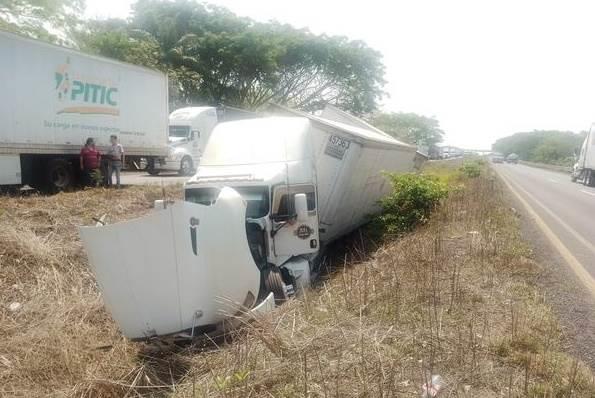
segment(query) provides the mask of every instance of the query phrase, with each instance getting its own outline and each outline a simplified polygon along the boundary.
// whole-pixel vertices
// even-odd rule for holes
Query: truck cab
[[[580,182],[587,186],[595,186],[595,178],[592,171],[595,170],[595,158],[593,154],[593,147],[595,143],[593,139],[593,126],[592,126],[584,140],[572,169],[571,176],[571,182]]]
[[[148,164],[148,172],[153,175],[157,175],[161,172],[176,172],[182,175],[191,175],[194,171],[199,162],[210,134],[218,121],[217,112],[216,107],[187,107],[176,110],[169,115],[168,148],[168,156]]]
[[[310,126],[307,119],[297,118],[276,117],[265,120],[254,120],[241,123],[225,123],[218,126],[217,131],[211,138],[195,175],[185,184],[184,195],[187,202],[210,206],[216,203],[223,188],[231,188],[241,196],[246,204],[246,235],[252,258],[252,263],[264,277],[265,291],[272,291],[277,300],[284,300],[295,291],[309,285],[311,260],[317,255],[320,246],[317,204],[316,177],[309,135]],[[242,128],[248,128],[250,134],[242,134]]]

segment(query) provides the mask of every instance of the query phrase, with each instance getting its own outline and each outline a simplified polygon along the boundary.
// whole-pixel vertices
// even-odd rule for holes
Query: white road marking
[[[549,178],[548,180],[551,182],[556,183],[560,183],[558,182],[560,181]]]
[[[595,192],[592,192],[584,190],[581,190],[579,191],[589,195],[594,196],[595,196]]]
[[[595,253],[595,247],[592,245],[560,219],[550,210],[538,201],[530,194],[516,183],[500,172],[501,179],[508,188],[521,203],[548,239],[553,246],[557,250],[577,276],[587,288],[594,297],[595,295],[595,279],[591,275],[566,246],[556,234],[538,214],[529,203],[529,202],[522,197],[519,191],[526,195],[527,198],[540,207],[550,216],[569,232],[573,235],[585,246]]]

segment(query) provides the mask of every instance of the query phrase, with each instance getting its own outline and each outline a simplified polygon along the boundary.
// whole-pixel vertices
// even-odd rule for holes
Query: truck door
[[[277,186],[273,189],[272,212],[272,217],[275,222],[274,237],[274,251],[276,256],[290,256],[317,252],[319,246],[318,223],[318,212],[316,204],[316,193],[313,185],[305,184],[299,184],[297,185],[281,185]],[[308,215],[306,221],[298,221],[295,216],[294,203],[294,196],[299,193],[306,194],[308,205]]]

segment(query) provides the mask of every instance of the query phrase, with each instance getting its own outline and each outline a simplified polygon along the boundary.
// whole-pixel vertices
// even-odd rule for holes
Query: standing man
[[[99,170],[100,164],[100,160],[101,156],[100,152],[96,149],[94,139],[90,137],[88,137],[85,144],[81,149],[80,154],[80,167],[82,174],[82,178],[84,186],[92,186],[96,185],[95,179]]]
[[[113,186],[113,181],[112,179],[114,171],[116,175],[116,186],[119,190],[120,186],[120,174],[122,167],[124,163],[124,151],[122,145],[118,143],[118,139],[116,135],[111,135],[110,138],[111,145],[107,151],[107,155],[109,160],[108,167],[108,186]]]

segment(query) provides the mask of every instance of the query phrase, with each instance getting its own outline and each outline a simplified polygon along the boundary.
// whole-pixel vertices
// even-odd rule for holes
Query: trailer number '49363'
[[[331,135],[328,140],[324,153],[330,156],[334,157],[338,159],[343,159],[345,153],[350,145],[350,141],[347,140],[339,136],[335,135]]]

